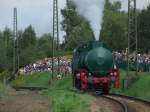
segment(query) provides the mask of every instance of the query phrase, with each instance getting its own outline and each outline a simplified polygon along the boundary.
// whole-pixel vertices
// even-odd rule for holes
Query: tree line
[[[28,64],[32,63],[37,60],[42,59],[46,57],[51,57],[52,53],[51,43],[52,41],[52,36],[49,34],[44,34],[40,37],[37,37],[37,36],[33,27],[30,24],[23,32],[22,30],[18,31],[19,51],[19,55],[20,61],[19,66],[22,67]],[[5,30],[0,32],[0,73],[2,73],[1,75],[3,75],[3,73],[1,72],[9,72],[9,74],[11,74],[13,67],[13,55],[14,41],[15,41],[13,36],[13,32],[7,27],[4,29]]]

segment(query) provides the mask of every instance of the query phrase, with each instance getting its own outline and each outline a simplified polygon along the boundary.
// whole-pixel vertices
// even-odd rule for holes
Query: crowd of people
[[[114,59],[116,64],[118,67],[119,68],[125,68],[127,67],[127,63],[129,59],[129,63],[130,67],[129,65],[130,70],[136,70],[136,55],[135,53],[131,53],[129,56],[129,58],[127,61],[127,53],[123,51],[121,52],[113,52]],[[145,72],[150,72],[150,55],[146,54],[137,54],[137,65],[138,71]]]
[[[41,72],[45,71],[52,72],[52,59],[50,58],[46,58],[44,59],[32,64],[30,64],[20,69],[20,74],[32,74],[34,72]],[[150,55],[146,54],[137,54],[137,63],[138,71],[145,72],[150,72]],[[117,69],[118,68],[126,69],[127,67],[127,53],[123,51],[121,52],[119,52],[115,51],[114,53],[113,51],[113,56],[115,63],[117,65]],[[71,74],[72,70],[71,69],[71,59],[64,57],[60,57],[60,61],[59,68],[60,73],[69,74]],[[129,55],[129,66],[130,70],[136,70],[136,57],[135,53],[133,53]],[[58,62],[57,58],[54,58],[54,72],[58,70]]]
[[[45,71],[52,72],[52,59],[50,58],[46,58],[44,59],[32,64],[30,64],[20,69],[20,74],[31,74],[35,72],[41,72]],[[69,59],[65,57],[60,57],[59,60],[59,67],[60,73],[68,74],[71,73],[71,59]],[[53,62],[54,62],[53,66],[54,64],[53,68],[54,66],[54,72],[58,70],[58,59],[56,58],[55,57]]]

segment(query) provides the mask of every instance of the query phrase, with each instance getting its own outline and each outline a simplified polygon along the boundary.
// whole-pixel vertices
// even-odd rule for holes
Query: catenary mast
[[[13,52],[13,79],[17,74],[18,76],[19,70],[19,42],[18,33],[18,29],[17,14],[17,8],[14,8],[13,17],[13,39],[14,37],[13,41],[14,39]]]
[[[57,64],[58,62],[57,68],[57,72],[59,75],[60,69],[60,63],[59,50],[60,52],[59,45],[59,24],[58,9],[58,0],[53,0],[53,32],[52,47],[52,78],[54,78],[54,67],[55,69],[54,65],[54,61],[55,51],[57,51]],[[56,47],[55,44],[55,40],[56,42]]]
[[[127,57],[128,63],[127,76],[128,78],[130,69],[129,66],[129,55],[131,52],[135,52],[136,58],[135,57],[136,69],[136,76],[138,73],[137,58],[138,48],[138,44],[137,29],[137,15],[136,4],[136,0],[128,0],[128,44]]]

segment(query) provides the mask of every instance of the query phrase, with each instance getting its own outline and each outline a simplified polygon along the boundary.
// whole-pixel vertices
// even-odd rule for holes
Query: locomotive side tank
[[[98,47],[96,47],[90,50],[85,57],[85,65],[88,69],[93,75],[98,75],[96,76],[102,77],[102,75],[103,75],[107,76],[107,72],[111,70],[113,66],[113,61],[111,52],[109,50],[102,46]],[[100,74],[100,72],[103,72],[103,74]]]
[[[73,58],[72,67],[72,71],[74,75],[74,81],[75,87],[79,89],[86,90],[90,88],[95,89],[101,90],[107,94],[112,83],[115,83],[114,86],[117,87],[119,86],[119,75],[118,71],[114,69],[114,65],[112,53],[111,52],[103,42],[99,41],[92,41],[90,42],[85,44],[75,49]]]

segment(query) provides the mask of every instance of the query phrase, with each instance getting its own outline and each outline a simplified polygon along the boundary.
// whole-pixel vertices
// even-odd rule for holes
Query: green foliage
[[[48,57],[52,56],[52,38],[50,34],[46,34],[42,35],[42,37],[38,39],[37,47],[41,54],[43,54],[43,57]],[[54,46],[56,46],[56,42],[54,42]]]
[[[149,73],[143,73],[139,74],[141,75],[139,80],[136,82],[126,91],[123,93],[131,96],[133,96],[143,98],[149,100],[150,100],[150,92],[149,88],[150,82],[150,78]]]
[[[150,43],[150,29],[149,31],[150,27],[150,20],[149,22],[150,18],[150,5],[146,8],[148,9],[144,9],[139,13],[138,20],[138,32],[139,44],[138,42],[139,46],[140,49],[138,49],[142,52],[149,52],[150,46],[149,47]]]
[[[6,61],[5,63],[6,59],[6,50],[3,43],[1,41],[0,44],[0,71],[4,70],[4,69],[6,66]]]
[[[54,99],[52,100],[53,110],[55,112],[84,112],[82,111],[90,112],[90,105],[92,98],[91,96],[87,94],[81,95],[76,93],[70,90],[72,90],[73,89],[72,84],[72,77],[70,76],[66,76],[68,77],[65,77],[61,80],[55,81],[55,83],[53,83],[50,87],[48,91],[48,96],[49,94],[50,99]]]
[[[149,87],[150,83],[150,77],[149,73],[139,73],[139,80],[132,84],[131,87],[130,87],[127,89],[122,89],[122,88],[118,90],[119,89],[113,89],[113,92],[127,95],[135,97],[138,97],[143,99],[150,100],[150,91]],[[121,77],[122,81],[125,77],[126,75],[126,72],[123,70],[120,71]]]
[[[63,80],[59,80],[54,83],[53,82],[49,89],[52,90],[56,90],[54,89],[59,90],[71,90],[72,88],[72,77],[70,76],[66,77],[63,77]]]
[[[19,53],[20,57],[20,65],[21,67],[34,62],[35,61],[43,57],[44,53],[43,55],[42,53],[37,50],[39,50],[37,46],[37,40],[35,32],[32,26],[30,24],[30,26],[26,28],[24,32],[20,31],[18,33],[19,37],[18,35],[19,41],[19,47],[20,55]]]
[[[39,73],[35,73],[31,75],[21,75],[16,79],[10,83],[14,86],[18,86],[33,87],[47,87],[50,85],[48,83],[51,78],[51,74],[47,72],[43,72]]]
[[[31,47],[32,46],[29,47],[24,49],[20,54],[20,66],[24,66],[28,64],[32,63],[39,59],[44,58],[43,54],[39,52],[37,48],[33,46]]]
[[[1,73],[0,74],[0,81],[6,80],[7,81],[10,79],[11,75],[11,73],[7,70],[6,70]]]
[[[86,42],[94,39],[93,33],[90,26],[88,21],[83,17],[77,13],[75,3],[71,0],[68,1],[68,5],[65,9],[64,8],[61,12],[64,18],[63,22],[62,23],[62,27],[63,29],[66,33],[64,45],[65,49],[70,50],[72,50],[78,46],[84,43],[86,43]]]
[[[25,48],[29,46],[34,46],[36,43],[36,35],[34,30],[32,26],[30,25],[31,26],[27,27],[23,33],[22,38],[22,48]]]
[[[91,30],[86,28],[88,27],[87,24],[83,23],[81,23],[81,24],[75,27],[74,28],[74,29],[71,33],[68,38],[69,38],[68,43],[67,42],[66,47],[70,50],[72,50],[78,46],[87,42],[91,40],[92,40],[93,35],[92,34]]]
[[[108,0],[106,0],[104,8],[104,13],[102,26],[100,38],[101,39],[108,45],[108,47],[112,49],[113,50],[122,50],[126,48],[127,46],[127,13],[121,11],[121,4],[120,2],[116,2],[112,3]]]
[[[9,44],[11,36],[12,36],[12,34],[11,30],[7,27],[6,27],[3,32],[3,38],[2,36],[3,40],[3,41],[5,45],[6,49],[8,49],[8,48],[10,44]]]
[[[82,95],[77,94],[73,92],[66,91],[62,91],[58,90],[60,91],[52,91],[52,93],[50,93],[51,98],[52,96],[53,101],[52,103],[54,112],[84,112],[82,111],[90,112],[90,108],[89,110],[90,105],[89,100],[91,96],[87,95],[82,96]]]
[[[52,52],[51,51],[52,42],[52,38],[50,34],[45,34],[43,35],[39,38],[36,37],[36,34],[33,27],[31,25],[28,27],[23,31],[22,30],[18,31],[19,49],[19,53],[20,63],[19,61],[20,67],[24,67],[26,65],[34,62],[38,60],[42,59],[46,57],[50,57]],[[13,66],[13,57],[14,45],[14,41],[15,41],[12,34],[13,34],[11,30],[10,29],[6,27],[4,31],[2,32],[0,32],[0,73],[7,70],[10,72],[12,72]]]
[[[111,3],[110,0],[106,0],[105,3],[104,9],[104,13],[102,27],[100,38],[101,39],[113,50],[122,50],[126,48],[127,48],[127,44],[128,30],[128,13],[123,11],[121,11],[121,4],[122,3],[118,2]],[[150,41],[150,23],[149,18],[150,20],[150,4],[146,9],[140,10],[137,11],[138,19],[138,23],[137,21],[138,27],[138,42],[139,52],[149,52],[150,46],[149,47]]]
[[[7,93],[7,88],[6,90],[7,87],[3,84],[0,82],[0,100],[4,99],[6,97]],[[1,110],[0,109],[0,111],[1,111]]]

